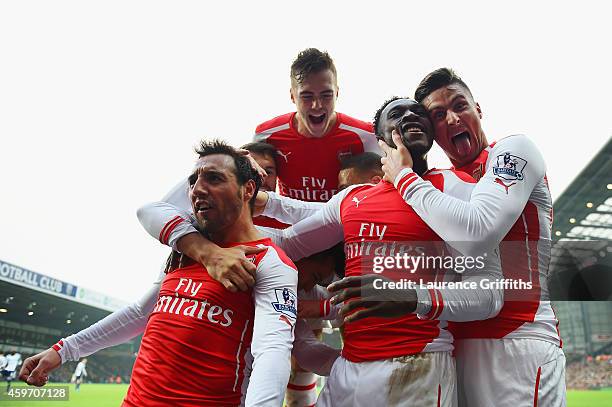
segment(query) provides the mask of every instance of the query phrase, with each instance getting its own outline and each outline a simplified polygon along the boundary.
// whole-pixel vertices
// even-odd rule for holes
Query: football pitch
[[[128,385],[106,384],[83,384],[79,392],[74,391],[74,385],[69,385],[69,401],[38,401],[34,402],[22,401],[0,401],[0,407],[24,407],[28,406],[45,407],[111,407],[120,406],[122,400],[126,392]],[[612,388],[599,391],[587,391],[569,390],[567,394],[567,407],[607,407],[612,405]],[[6,387],[2,386],[1,391],[4,392]],[[15,385],[21,387],[21,384]],[[0,385],[4,385],[1,381]]]

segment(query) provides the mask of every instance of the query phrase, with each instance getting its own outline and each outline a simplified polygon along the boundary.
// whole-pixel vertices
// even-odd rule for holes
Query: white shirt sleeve
[[[141,299],[134,303],[114,312],[98,322],[79,332],[59,341],[54,347],[58,352],[63,363],[70,361],[75,361],[105,348],[121,344],[143,333],[146,327],[149,315],[152,311],[157,300],[161,284],[165,276],[163,270],[153,285]]]
[[[498,248],[495,248],[479,259],[483,267],[474,267],[461,269],[457,268],[449,276],[453,281],[455,276],[460,275],[462,284],[471,284],[475,288],[450,288],[428,289],[417,287],[417,302],[416,315],[422,319],[439,319],[460,322],[487,319],[493,317],[498,314],[503,304],[503,289],[491,285],[487,286],[481,284],[498,281],[502,279],[501,265]],[[466,202],[470,200],[473,190],[477,184],[467,182],[460,179],[454,172],[446,170],[441,172],[444,178],[444,193],[448,196]],[[451,245],[447,244],[448,254],[457,259],[461,257],[461,253],[455,251]]]
[[[284,223],[292,225],[302,220],[307,218],[315,213],[323,207],[324,203],[320,202],[308,202],[282,196],[273,192],[267,192],[268,196],[268,200],[264,209],[262,215],[272,218]]]
[[[317,211],[311,216],[282,231],[282,236],[278,237],[279,245],[287,254],[292,260],[296,261],[327,249],[342,241],[344,237],[343,229],[340,216],[340,206],[347,193],[358,185],[355,185],[345,189],[332,197],[328,202],[324,203],[321,209]]]
[[[297,307],[297,271],[289,265],[285,264],[274,247],[269,247],[267,253],[257,266],[256,283],[253,290],[255,312],[251,352],[253,357],[252,370],[246,396],[246,406],[272,406],[277,407],[282,405],[290,371],[290,357],[293,344]]]
[[[534,144],[522,134],[501,139],[490,151],[486,171],[473,190],[469,201],[465,202],[441,192],[429,182],[422,179],[409,169],[402,170],[396,178],[394,184],[404,199],[427,224],[444,240],[464,254],[477,255],[487,251],[498,245],[521,214],[536,184],[542,180],[546,170],[543,158]],[[510,174],[500,172],[500,161],[507,152],[516,164],[516,171]]]
[[[489,284],[501,281],[502,277],[500,260],[498,250],[494,248],[484,260],[484,268],[473,268],[468,271],[464,271],[461,276],[461,284],[473,284],[473,287],[459,288],[452,288],[446,287],[429,289],[417,287],[417,307],[415,312],[420,319],[439,319],[449,321],[461,322],[488,319],[497,315],[503,306],[503,289],[498,286]]]
[[[176,251],[176,242],[184,235],[198,232],[191,222],[192,216],[192,210],[188,195],[189,187],[187,180],[184,180],[176,186],[160,201],[147,204],[138,209],[137,214],[139,220],[141,224],[150,235],[162,243],[171,247]]]
[[[300,318],[296,323],[295,334],[295,340],[292,354],[296,359],[298,365],[304,369],[323,376],[329,376],[333,364],[340,355],[341,351],[332,347],[317,339],[306,321]]]

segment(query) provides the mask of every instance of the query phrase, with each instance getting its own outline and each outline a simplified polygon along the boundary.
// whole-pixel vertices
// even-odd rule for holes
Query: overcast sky
[[[610,11],[605,2],[514,1],[510,2],[420,2],[377,1],[239,2],[105,0],[101,1],[2,1],[0,11],[0,259],[131,302],[148,288],[168,251],[143,231],[134,213],[141,204],[158,199],[188,173],[194,160],[193,147],[200,138],[220,137],[239,145],[250,140],[257,123],[294,109],[289,98],[289,65],[301,49],[312,46],[329,51],[337,64],[340,93],[337,110],[368,121],[378,107],[390,95],[411,95],[422,76],[439,66],[452,66],[467,82],[484,112],[483,125],[490,141],[515,133],[527,133],[544,153],[553,198],[557,198],[612,134],[612,80]],[[429,157],[434,167],[445,168],[449,163],[437,148]]]

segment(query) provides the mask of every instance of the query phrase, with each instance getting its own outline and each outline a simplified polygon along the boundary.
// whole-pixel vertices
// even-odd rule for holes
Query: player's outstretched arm
[[[344,239],[344,235],[340,217],[340,206],[347,193],[351,191],[353,187],[349,187],[334,196],[327,202],[323,204],[321,209],[317,211],[312,215],[288,228],[281,231],[274,238],[278,245],[288,254],[291,259],[295,261],[330,248]]]
[[[27,383],[27,384],[39,387],[45,385],[48,381],[48,377],[51,372],[61,366],[62,363],[61,358],[56,350],[50,348],[38,354],[28,358],[24,362],[19,373],[19,379]]]
[[[501,275],[474,272],[462,280],[462,283],[474,283],[476,288],[457,288],[447,287],[426,289],[418,287],[405,289],[391,288],[386,284],[395,282],[378,274],[371,274],[347,277],[337,282],[333,283],[328,287],[329,291],[336,294],[330,301],[334,304],[341,304],[340,315],[347,323],[370,317],[378,317],[393,318],[415,313],[422,319],[439,319],[460,322],[488,319],[498,314],[503,304],[503,288],[492,285],[484,288],[478,285],[483,280],[490,282],[499,281]]]
[[[483,176],[475,186],[467,202],[439,191],[431,183],[420,178],[411,168],[403,167],[405,163],[402,159],[386,160],[383,168],[387,177],[392,177],[394,184],[404,199],[437,234],[464,254],[469,255],[485,252],[498,245],[519,217],[537,183],[543,180],[545,173],[545,164],[542,156],[533,143],[524,136],[518,135],[505,138],[498,142],[490,152],[489,164]],[[401,145],[396,151],[385,145],[381,146],[387,154],[401,155],[406,153],[406,149]],[[502,168],[503,164],[497,164],[507,153],[509,158],[508,168]]]
[[[311,202],[303,201],[282,196],[273,192],[259,192],[255,205],[262,208],[261,214],[287,224],[294,224],[311,216],[320,210],[325,204],[321,202]]]
[[[87,328],[79,332],[61,340],[50,348],[25,360],[19,375],[20,380],[35,386],[43,386],[47,382],[49,373],[59,367],[67,361],[75,361],[105,348],[121,344],[135,337],[144,332],[147,323],[148,317],[152,310],[157,299],[161,282],[165,274],[162,272],[150,290],[139,300],[111,314]]]
[[[255,315],[251,348],[253,359],[252,371],[246,395],[246,406],[281,406],[290,374],[290,358],[293,342],[294,327],[296,321],[297,293],[297,271],[284,254],[273,247],[268,247],[267,252],[258,265],[257,281],[253,291],[253,296],[255,304]]]

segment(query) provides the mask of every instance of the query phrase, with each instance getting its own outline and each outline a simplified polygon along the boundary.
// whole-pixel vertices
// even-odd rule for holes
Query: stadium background
[[[612,181],[612,139],[610,139],[555,202],[554,240],[550,270],[551,289],[567,359],[568,406],[588,406],[609,405],[612,400],[612,292]],[[23,359],[47,348],[61,338],[77,332],[125,305],[122,301],[84,287],[80,287],[4,261],[0,260],[0,350],[21,352]],[[128,343],[101,351],[88,358],[86,383],[78,394],[72,391],[69,406],[118,405],[126,389],[140,341],[138,337]],[[69,362],[52,374],[50,382],[69,382],[77,362]],[[326,341],[339,347],[337,333],[325,335]],[[62,406],[62,402],[49,402],[54,406]],[[145,287],[133,287],[144,291]],[[1,392],[6,387],[1,383]],[[8,406],[10,402],[0,402]]]

